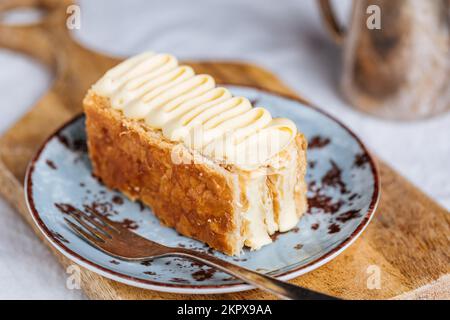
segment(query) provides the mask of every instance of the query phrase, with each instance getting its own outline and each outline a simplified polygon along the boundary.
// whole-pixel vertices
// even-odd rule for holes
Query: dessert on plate
[[[299,133],[294,123],[287,119],[275,118],[264,108],[252,106],[248,99],[234,96],[225,88],[216,86],[214,79],[206,74],[196,75],[191,67],[180,65],[173,56],[165,54],[143,53],[127,60],[110,70],[88,91],[83,103],[85,112],[89,154],[93,165],[93,173],[108,187],[119,190],[132,200],[139,200],[151,207],[156,216],[166,225],[174,228],[181,234],[204,242],[213,248],[230,255],[238,255],[245,245],[254,251],[272,242],[271,235],[277,232],[285,232],[295,227],[307,207],[305,175],[307,142],[303,134]]]

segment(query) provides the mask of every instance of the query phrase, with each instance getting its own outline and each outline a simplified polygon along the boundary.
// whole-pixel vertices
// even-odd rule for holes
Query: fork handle
[[[177,250],[166,255],[169,256],[176,256],[186,258],[197,261],[215,268],[242,280],[258,288],[269,292],[282,299],[303,300],[337,300],[338,298],[327,295],[282,281],[277,279],[231,263],[207,254],[187,249],[176,248]]]

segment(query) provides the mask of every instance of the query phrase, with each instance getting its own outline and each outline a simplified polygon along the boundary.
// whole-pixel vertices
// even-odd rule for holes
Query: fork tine
[[[88,231],[92,234],[101,239],[104,240],[105,236],[104,233],[105,233],[108,238],[112,238],[111,237],[108,233],[107,235],[106,232],[103,232],[93,227],[84,221],[80,216],[80,214],[73,214],[72,217],[73,218],[82,226]]]
[[[92,215],[99,220],[107,227],[114,231],[119,232],[119,230],[114,226],[112,221],[88,207],[85,207],[86,211],[87,211]]]
[[[106,226],[102,223],[100,223],[96,220],[84,212],[82,211],[77,211],[77,215],[76,213],[74,216],[76,215],[85,220],[97,228],[101,232],[106,236],[109,238],[113,238],[112,237],[107,231],[108,227]],[[83,223],[79,221],[81,225]]]
[[[64,219],[68,225],[70,229],[76,233],[77,235],[91,243],[95,245],[97,245],[98,242],[105,242],[104,240],[95,236],[93,236],[89,234],[82,229],[67,218],[65,217]]]

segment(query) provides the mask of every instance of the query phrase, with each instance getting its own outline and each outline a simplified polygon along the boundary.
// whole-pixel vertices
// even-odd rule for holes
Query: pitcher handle
[[[346,31],[342,25],[338,21],[331,5],[330,0],[318,0],[319,6],[321,13],[323,19],[326,25],[327,29],[330,33],[337,44],[341,44],[344,40]]]

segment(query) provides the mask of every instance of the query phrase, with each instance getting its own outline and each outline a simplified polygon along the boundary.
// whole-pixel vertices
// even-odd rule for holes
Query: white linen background
[[[322,23],[314,0],[175,0],[165,1],[129,0],[81,0],[81,29],[76,32],[77,39],[90,48],[113,55],[126,56],[146,50],[172,53],[182,59],[228,59],[248,61],[261,65],[272,71],[299,93],[340,119],[355,131],[373,151],[446,208],[450,208],[450,113],[427,120],[407,123],[380,120],[355,111],[341,98],[337,85],[340,68],[340,48],[333,44]],[[85,298],[80,290],[67,290],[65,286],[67,275],[50,253],[37,239],[31,230],[5,202],[0,198],[0,298],[7,299],[80,299]],[[4,131],[30,107],[51,84],[52,76],[41,66],[23,56],[4,50],[0,50],[0,93],[1,101],[0,134]],[[339,16],[344,17],[348,14],[350,2],[340,0]]]

